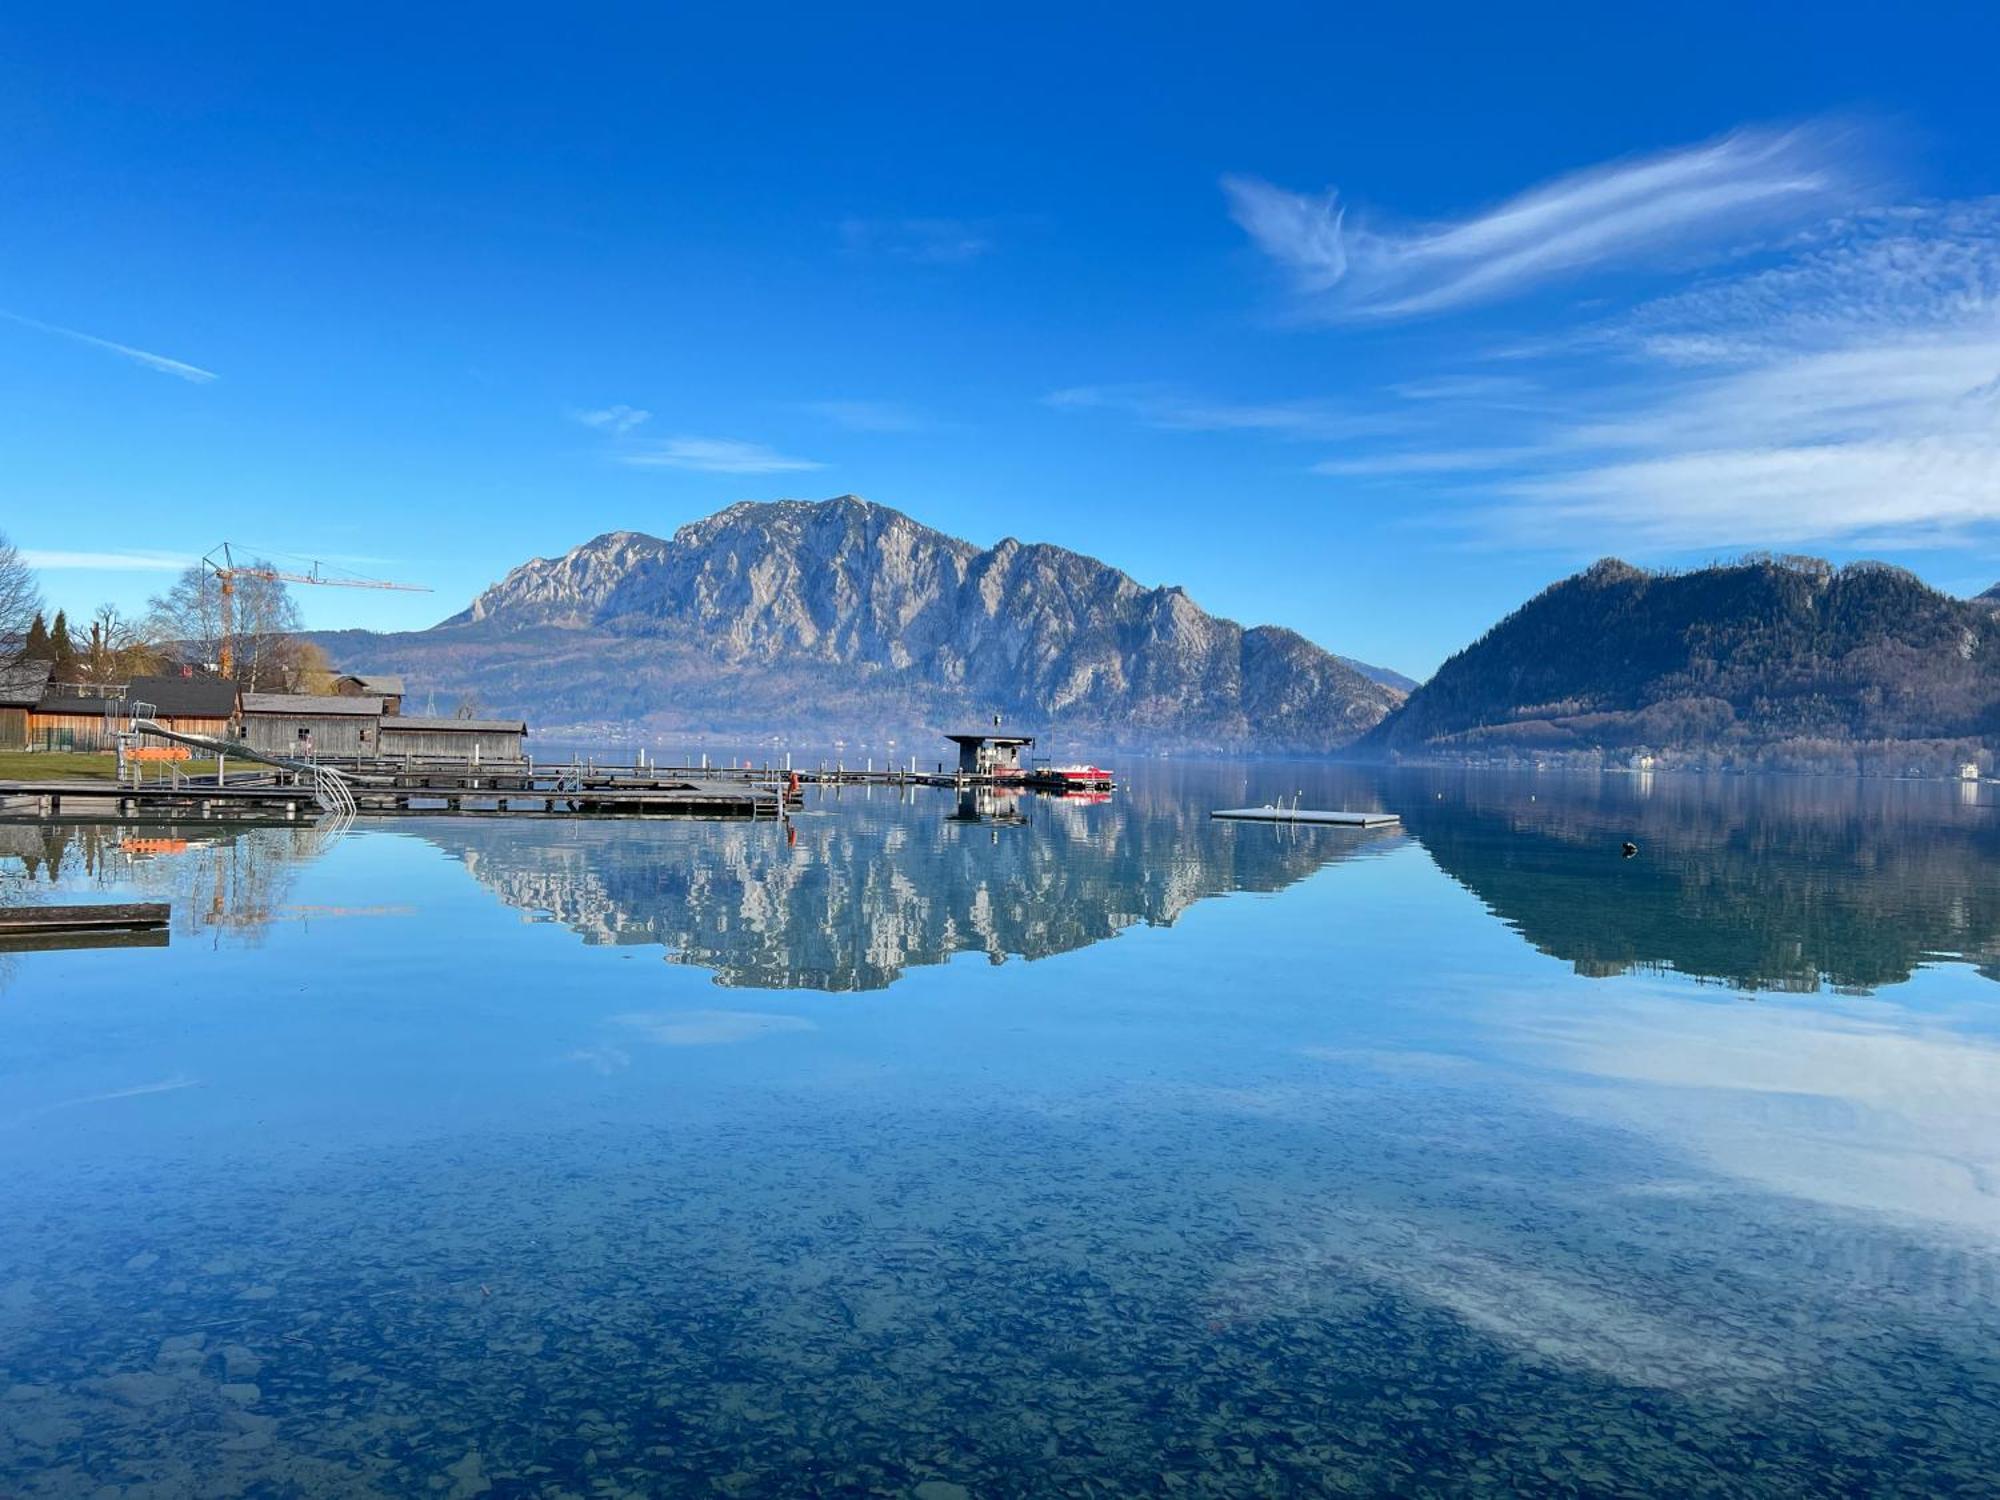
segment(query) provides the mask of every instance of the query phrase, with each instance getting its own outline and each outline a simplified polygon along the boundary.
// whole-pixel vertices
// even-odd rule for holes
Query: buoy
[[[1624,858],[1631,858],[1636,856],[1639,851],[1637,844],[1630,841],[1625,841],[1622,846],[1622,854]]]

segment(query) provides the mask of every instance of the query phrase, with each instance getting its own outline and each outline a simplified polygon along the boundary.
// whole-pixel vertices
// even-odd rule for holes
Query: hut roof
[[[246,715],[269,715],[291,717],[373,717],[382,712],[382,700],[378,697],[294,694],[244,693],[241,707]]]
[[[229,718],[237,707],[237,687],[234,681],[223,677],[198,674],[186,676],[155,676],[134,678],[124,692],[125,701],[151,703],[161,715],[218,718]]]
[[[400,675],[386,674],[348,673],[341,676],[338,681],[355,685],[361,693],[400,697],[405,694],[404,678]]]
[[[406,730],[427,732],[446,731],[526,734],[528,728],[524,721],[508,721],[402,716],[388,716],[383,723],[384,732]]]

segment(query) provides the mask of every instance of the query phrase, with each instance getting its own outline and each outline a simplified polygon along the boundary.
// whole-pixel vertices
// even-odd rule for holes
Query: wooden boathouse
[[[362,696],[244,693],[237,739],[251,748],[304,759],[323,758],[361,759],[378,755],[383,699]]]
[[[518,761],[523,758],[527,727],[525,721],[417,717],[385,714],[380,720],[380,756],[392,760],[398,757],[434,758],[470,762]]]
[[[1034,745],[1034,737],[975,732],[948,734],[944,737],[957,745],[959,750],[958,775],[965,777],[1008,777],[1020,774],[1022,753]]]
[[[238,689],[231,679],[206,674],[189,674],[137,677],[118,689],[51,683],[27,716],[27,747],[48,750],[110,750],[132,704],[151,704],[155,721],[179,732],[222,738],[228,734],[238,712]]]

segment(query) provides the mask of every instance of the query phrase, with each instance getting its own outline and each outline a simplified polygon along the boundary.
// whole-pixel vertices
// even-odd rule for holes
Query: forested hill
[[[1874,756],[1934,770],[2000,742],[2000,611],[1938,592],[1903,570],[1875,563],[1835,568],[1817,559],[1758,559],[1682,573],[1654,573],[1608,559],[1547,589],[1452,659],[1355,747],[1355,754],[1400,758],[1616,760],[1647,751],[1676,762],[1784,764],[1827,769]]]

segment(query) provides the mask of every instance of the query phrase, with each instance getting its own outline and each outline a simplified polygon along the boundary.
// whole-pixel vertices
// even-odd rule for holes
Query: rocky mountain
[[[1567,759],[1595,763],[1649,751],[1672,763],[1793,765],[1799,768],[1951,769],[2000,743],[2000,614],[1933,590],[1905,571],[1874,563],[1836,569],[1816,559],[1757,559],[1683,573],[1652,573],[1607,559],[1534,598],[1452,659],[1356,747],[1356,754],[1425,759]]]
[[[1990,611],[2000,612],[2000,582],[1973,598],[1973,603]]]
[[[1063,548],[1008,539],[986,550],[851,495],[822,502],[742,502],[663,538],[633,531],[607,533],[557,558],[528,561],[432,631],[383,636],[348,631],[319,637],[345,670],[400,671],[445,703],[472,694],[489,710],[523,714],[540,729],[628,722],[660,730],[831,732],[849,736],[986,723],[994,712],[1028,732],[1056,730],[1057,740],[1169,748],[1323,751],[1347,744],[1390,712],[1403,696],[1380,670],[1349,663],[1281,627],[1245,627],[1206,613],[1179,587],[1147,588],[1110,566]]]

